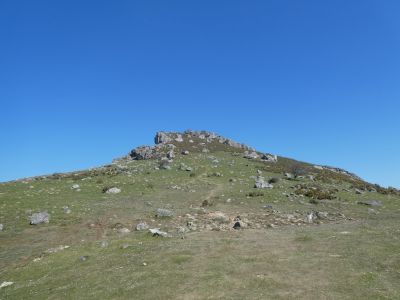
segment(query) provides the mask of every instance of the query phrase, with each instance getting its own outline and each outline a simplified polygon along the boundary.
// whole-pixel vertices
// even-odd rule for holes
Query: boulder
[[[265,181],[265,179],[261,176],[257,176],[256,181],[254,187],[255,188],[261,189],[268,188],[273,188],[273,185]]]
[[[36,225],[44,223],[49,223],[50,215],[46,212],[38,212],[40,213],[35,213],[30,216],[30,224],[32,225]]]
[[[181,134],[177,134],[177,138],[176,136],[175,141],[179,142],[183,142],[183,138]]]
[[[172,137],[171,139],[168,134],[164,132],[157,132],[155,138],[155,144],[157,144],[168,143],[172,141]]]
[[[272,162],[277,162],[278,160],[278,159],[277,155],[263,154],[262,153],[261,158],[263,161]]]
[[[244,156],[242,157],[250,159],[255,159],[259,158],[259,156],[256,152],[252,151],[254,152],[245,151],[244,154]]]

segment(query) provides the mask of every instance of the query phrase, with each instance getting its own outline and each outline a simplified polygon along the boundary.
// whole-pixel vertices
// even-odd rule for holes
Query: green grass
[[[400,213],[400,198],[395,195],[370,192],[358,196],[351,188],[352,183],[335,176],[316,182],[326,190],[339,189],[334,200],[318,200],[318,205],[309,203],[309,198],[295,195],[294,185],[313,185],[308,179],[288,180],[282,179],[255,197],[248,196],[257,191],[253,187],[257,170],[262,170],[264,178],[283,177],[282,171],[291,160],[283,160],[277,165],[248,160],[232,152],[196,153],[190,148],[191,155],[177,157],[172,164],[172,170],[156,170],[157,161],[120,162],[122,169],[114,165],[106,169],[87,171],[30,181],[22,181],[0,184],[0,222],[6,226],[0,234],[0,281],[13,281],[14,285],[0,289],[0,299],[400,299],[400,232],[398,228]],[[237,216],[248,220],[250,227],[242,230],[213,231],[199,226],[197,231],[181,234],[177,233],[177,227],[186,225],[188,214],[195,216],[200,224],[207,221],[207,212],[222,211],[232,219]],[[312,210],[328,212],[333,219],[320,220],[319,224],[293,224],[287,221],[287,215],[298,215],[303,217]],[[136,232],[132,228],[140,221],[145,221],[152,227],[159,227],[171,234],[171,238],[156,238],[145,232]],[[34,226],[29,225],[28,215],[38,211],[47,211],[51,214],[50,224]],[[379,199],[385,204],[371,213],[366,206],[357,205],[357,200]],[[156,208],[167,208],[176,212],[173,218],[155,218]],[[101,193],[104,186],[115,186],[121,188],[121,194],[112,195]],[[123,235],[114,230],[116,223],[133,230],[130,234]],[[55,253],[44,253],[47,249],[68,244],[68,249]],[[181,162],[193,168],[192,172],[178,170]],[[213,205],[205,207],[205,214],[200,208],[204,200],[209,200]],[[220,162],[216,169],[209,155],[216,157]],[[72,184],[79,184],[81,191],[71,190]],[[68,214],[63,213],[63,206],[68,206],[72,212]],[[274,211],[263,209],[266,204],[272,205]],[[100,245],[103,240],[110,244],[103,249]],[[88,256],[87,261],[81,261],[80,256]],[[218,172],[224,176],[207,176]],[[278,221],[278,227],[267,226]]]

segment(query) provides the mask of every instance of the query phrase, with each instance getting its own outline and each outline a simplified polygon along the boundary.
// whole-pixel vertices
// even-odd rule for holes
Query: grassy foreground
[[[4,230],[0,232],[0,283],[7,281],[15,283],[0,289],[0,299],[400,299],[400,200],[398,196],[367,192],[356,194],[349,183],[334,181],[319,182],[320,187],[337,189],[335,199],[313,201],[293,193],[296,185],[313,185],[310,179],[284,180],[281,173],[269,172],[266,165],[228,153],[218,152],[211,154],[200,153],[176,158],[170,170],[157,170],[158,161],[131,161],[119,166],[119,172],[81,173],[62,178],[54,177],[0,184],[0,223],[4,224]],[[282,178],[272,188],[255,195],[253,185],[259,169],[265,178]],[[154,237],[146,231],[135,231],[134,226],[143,220],[152,228],[158,227],[169,233],[170,237]],[[51,216],[49,224],[29,225],[29,215],[39,211],[47,211]],[[330,217],[309,224],[303,220],[310,211],[325,211]],[[166,208],[175,212],[172,218],[155,218],[154,213],[157,208]],[[379,200],[384,204],[379,207],[368,207],[356,203],[361,200]],[[222,212],[231,220],[227,223],[221,223],[211,218],[214,212]],[[232,222],[238,215],[248,226],[239,230],[232,229]],[[121,194],[102,194],[104,187],[115,187],[121,188]],[[188,222],[196,223],[196,228],[188,229]],[[181,164],[192,167],[192,171],[185,171]],[[122,233],[120,228],[127,228],[132,232]],[[70,187],[79,184],[79,191]],[[72,213],[65,213],[65,205]]]

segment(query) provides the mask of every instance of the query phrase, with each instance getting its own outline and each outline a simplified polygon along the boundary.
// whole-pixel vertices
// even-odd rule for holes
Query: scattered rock
[[[291,173],[285,173],[285,178],[290,180],[293,179],[294,179],[294,175]]]
[[[126,227],[118,229],[118,233],[125,234],[132,232],[127,228]]]
[[[149,229],[149,227],[147,223],[145,222],[141,222],[136,225],[136,230],[139,231],[145,230]]]
[[[75,190],[80,188],[81,187],[77,184],[73,184],[75,185],[72,185],[71,189],[75,189]]]
[[[185,155],[189,155],[189,151],[187,150],[185,150],[181,152],[183,153],[181,154]]]
[[[172,217],[174,216],[174,212],[170,210],[161,208],[158,208],[156,211],[155,216],[160,218],[161,217]]]
[[[50,254],[59,252],[69,248],[71,246],[65,245],[60,245],[60,246],[52,248],[47,249],[45,252],[46,253]]]
[[[306,222],[311,223],[315,222],[314,221],[317,217],[315,213],[313,212],[311,212],[307,214],[306,218]]]
[[[173,151],[172,149],[168,151],[167,154],[167,158],[169,159],[173,159],[175,156],[174,149]]]
[[[70,214],[71,213],[71,209],[67,206],[64,206],[63,208],[63,212],[66,214]]]
[[[3,288],[10,286],[14,284],[14,282],[9,282],[5,281],[0,284],[0,289]]]
[[[176,136],[175,141],[179,142],[183,142],[183,139],[181,134],[177,134],[177,138]]]
[[[358,194],[364,194],[364,191],[363,191],[359,189],[355,189],[355,193]]]
[[[107,241],[102,241],[100,245],[101,248],[107,248],[109,244]]]
[[[38,212],[40,213],[35,213],[31,216],[30,217],[30,224],[33,225],[37,225],[43,223],[49,223],[50,215],[46,212]]]
[[[328,212],[323,212],[320,211],[316,212],[316,217],[319,219],[327,219],[328,217]]]
[[[381,201],[377,200],[369,200],[365,201],[358,201],[357,204],[372,206],[382,206],[383,203]]]
[[[154,229],[149,229],[150,233],[154,236],[168,237],[166,236],[168,236],[167,232],[161,231],[160,228],[152,228]]]
[[[254,187],[260,189],[269,188],[273,188],[273,185],[265,181],[265,179],[261,176],[257,176],[256,181]]]
[[[107,189],[105,192],[105,193],[110,194],[117,194],[121,192],[121,189],[120,189],[116,187],[114,187]]]

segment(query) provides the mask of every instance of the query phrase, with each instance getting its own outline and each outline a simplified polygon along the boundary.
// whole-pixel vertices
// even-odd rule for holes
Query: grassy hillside
[[[0,299],[400,299],[400,232],[399,228],[400,198],[397,191],[380,188],[347,174],[279,157],[277,162],[243,158],[244,151],[212,142],[205,145],[210,152],[203,152],[198,139],[190,143],[175,143],[175,158],[168,165],[169,169],[160,169],[160,159],[141,160],[121,159],[110,165],[96,169],[66,174],[56,174],[0,184],[0,222],[4,227],[0,234],[0,284],[5,281],[14,283],[0,289]],[[30,225],[29,217],[38,212],[50,213],[49,223]],[[169,237],[153,236],[148,230],[138,231],[134,228],[141,222],[167,233]],[[258,175],[272,183],[273,188],[259,189],[253,188]],[[174,212],[172,217],[155,216],[159,207]],[[300,170],[297,178],[286,179],[285,173]],[[122,191],[116,194],[104,193],[113,186]],[[379,206],[365,205],[373,199]],[[236,221],[242,226],[238,229],[232,229]],[[189,151],[188,155],[179,154],[185,150]]]

